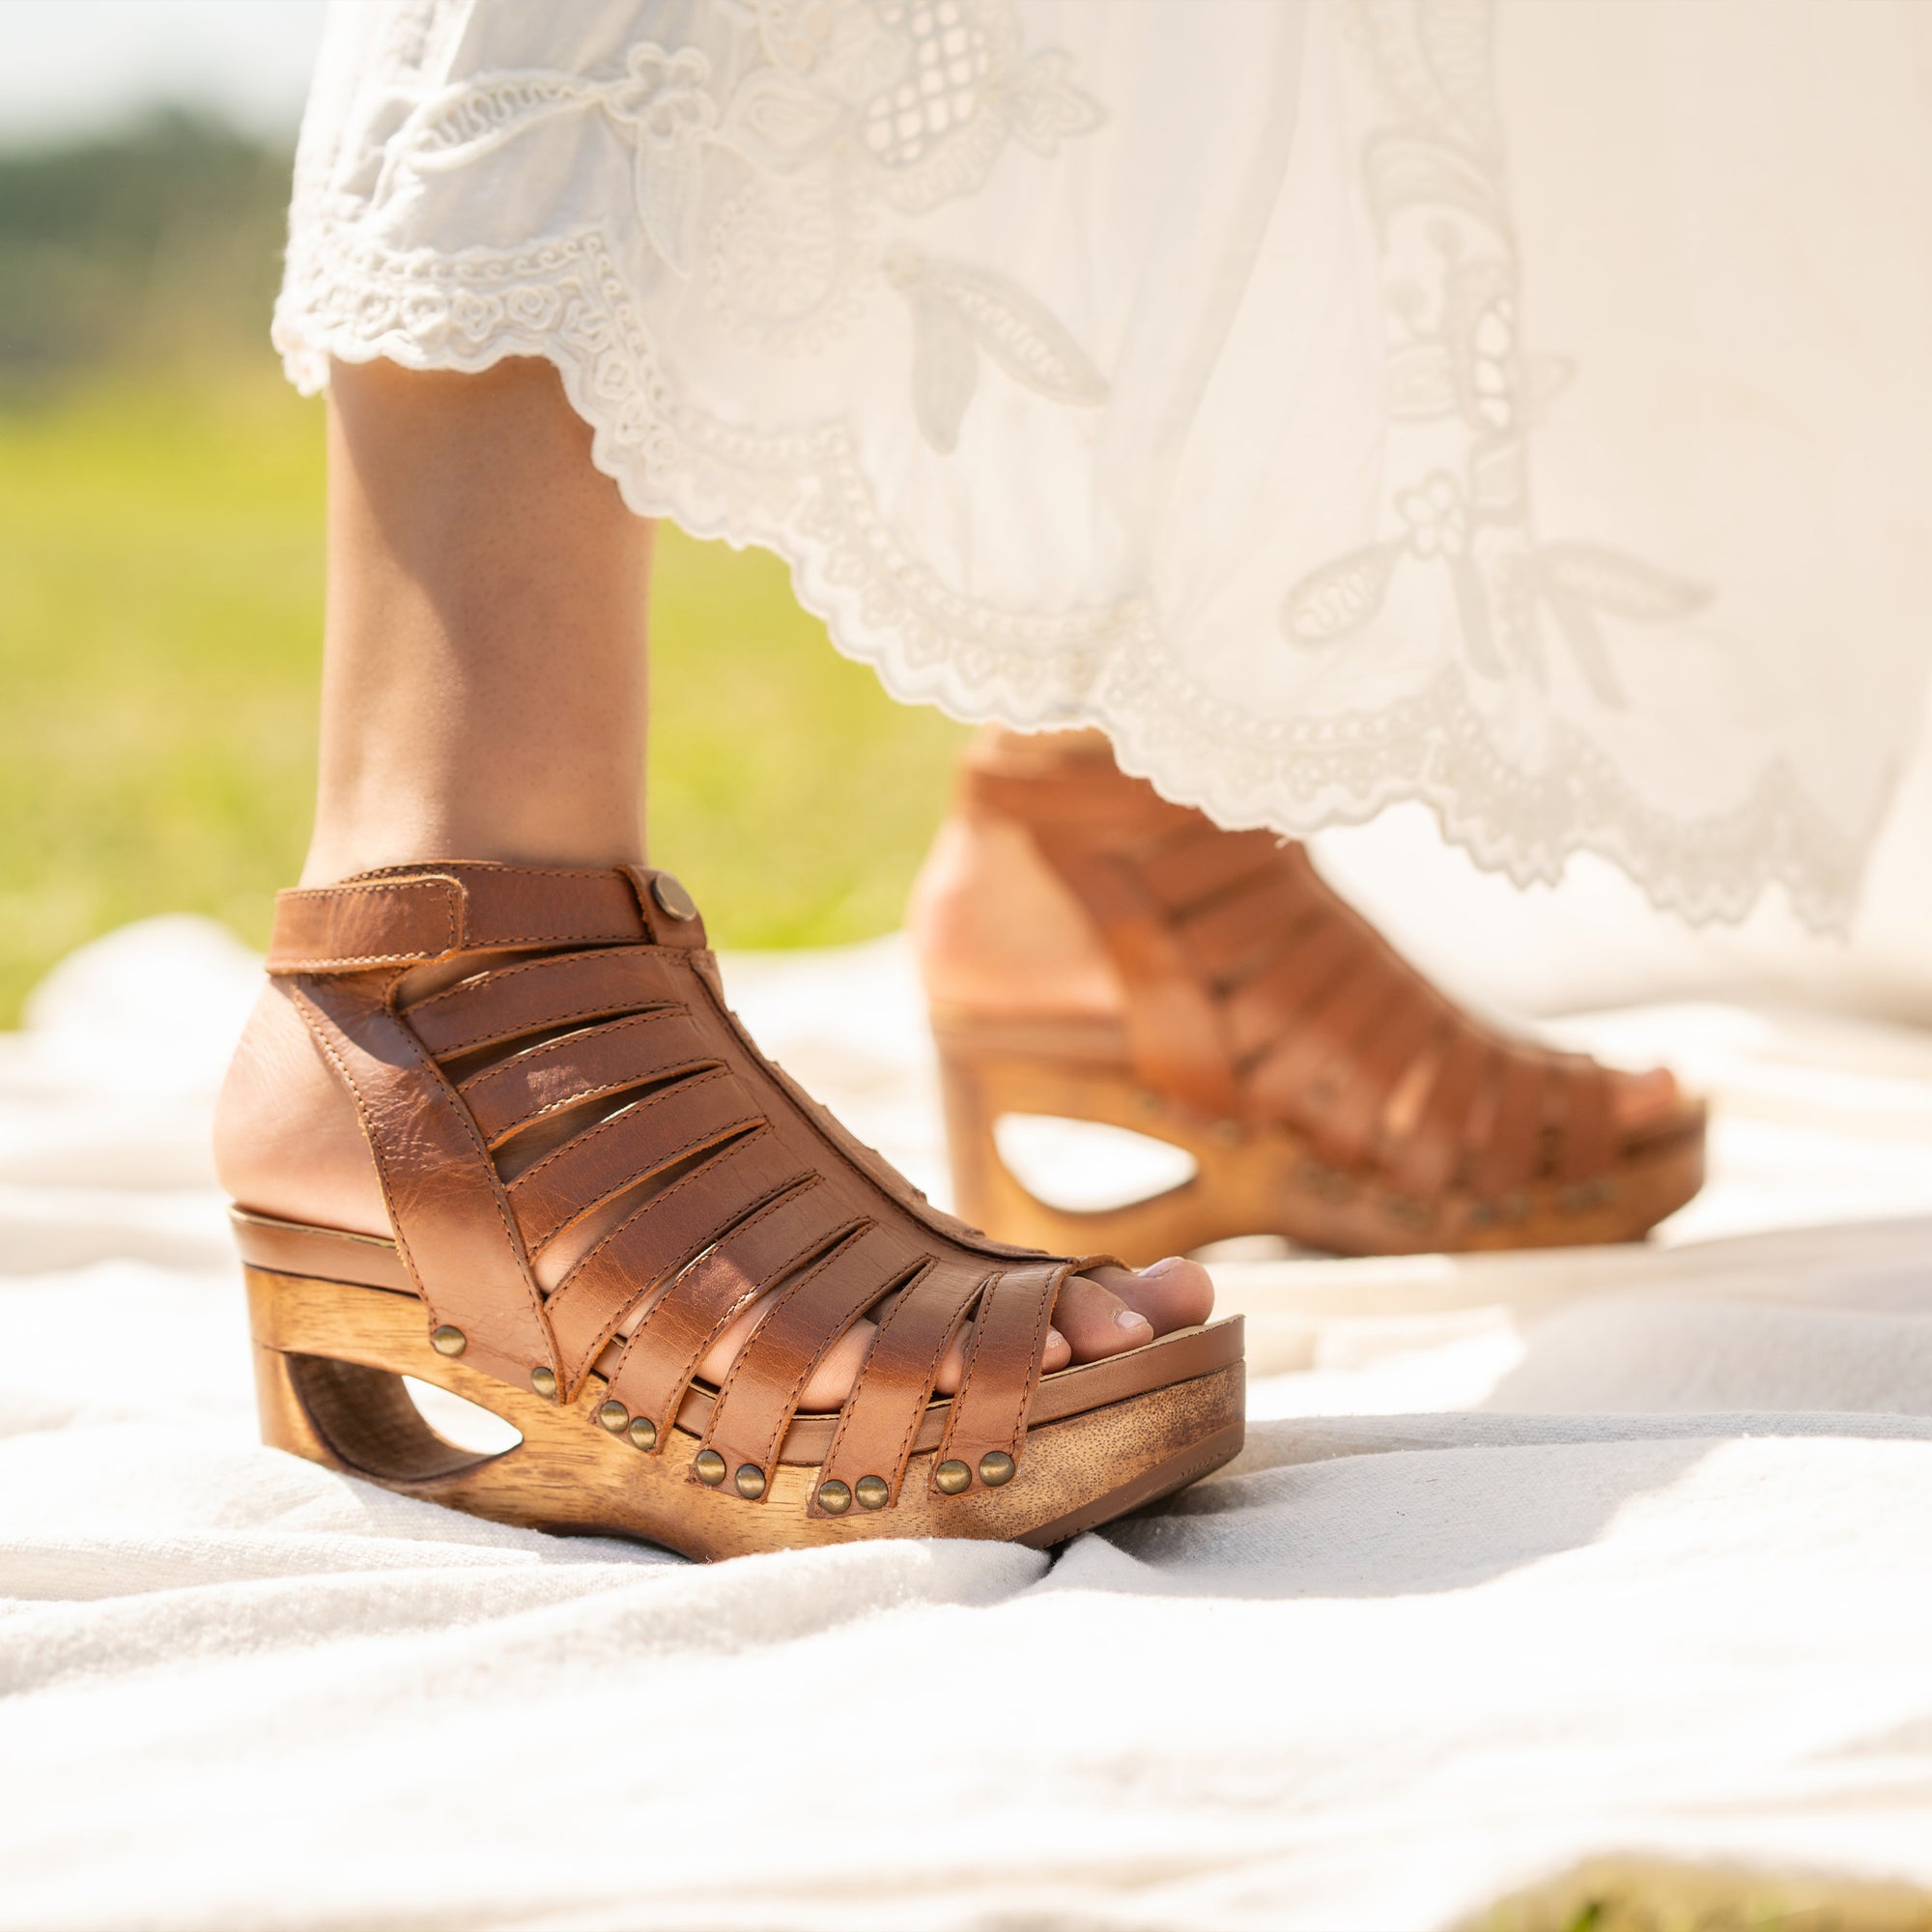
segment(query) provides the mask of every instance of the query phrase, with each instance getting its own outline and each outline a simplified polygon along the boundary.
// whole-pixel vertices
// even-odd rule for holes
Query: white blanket
[[[1591,1898],[1629,1902],[1677,1923],[1817,1907],[1859,1926],[1922,1924],[1932,1882],[1932,1036],[1715,1007],[1625,1012],[1577,1031],[1620,1051],[1667,1050],[1721,1097],[1716,1185],[1661,1241],[1637,1250],[1459,1262],[1236,1261],[1218,1270],[1227,1301],[1249,1311],[1254,1424],[1240,1463],[1159,1512],[1045,1556],[998,1545],[883,1545],[696,1568],[626,1544],[509,1531],[408,1501],[256,1446],[241,1299],[202,1144],[212,1085],[251,980],[250,961],[213,927],[173,920],[131,928],[68,962],[0,1055],[0,1925],[13,1928],[1567,1928]],[[778,1053],[922,1180],[936,1181],[937,1147],[916,1009],[896,947],[730,964],[737,1002]]]

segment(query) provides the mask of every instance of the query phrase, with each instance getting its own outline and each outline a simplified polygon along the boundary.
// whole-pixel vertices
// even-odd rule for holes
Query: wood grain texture
[[[805,1506],[817,1482],[816,1465],[781,1462],[761,1501],[700,1484],[691,1472],[700,1437],[680,1425],[668,1431],[657,1454],[639,1452],[595,1420],[607,1384],[593,1374],[569,1405],[554,1404],[434,1351],[417,1299],[389,1291],[245,1267],[264,1440],[316,1463],[494,1520],[554,1531],[628,1535],[696,1557],[717,1558],[885,1536],[999,1539],[1045,1547],[1165,1495],[1233,1458],[1243,1436],[1244,1374],[1239,1361],[1029,1431],[1018,1474],[1006,1487],[943,1497],[929,1489],[931,1450],[916,1454],[895,1506],[838,1518],[808,1517]],[[496,1412],[523,1435],[521,1445],[494,1456],[469,1454],[442,1440],[418,1414],[398,1378],[405,1373]]]
[[[1694,1196],[1704,1181],[1705,1151],[1701,1112],[1680,1132],[1625,1152],[1602,1179],[1580,1186],[1551,1177],[1490,1201],[1457,1188],[1433,1201],[1405,1195],[1372,1170],[1344,1171],[1322,1162],[1306,1139],[1290,1127],[1210,1121],[1136,1082],[1124,1070],[1017,1049],[1011,1023],[986,1029],[985,1039],[958,1021],[936,1029],[956,1213],[1000,1239],[1065,1253],[1107,1252],[1138,1267],[1236,1236],[1275,1235],[1335,1254],[1375,1255],[1606,1244],[1635,1239]],[[1004,1115],[1035,1115],[1096,1122],[1159,1139],[1185,1150],[1198,1165],[1190,1180],[1151,1198],[1106,1210],[1065,1210],[1041,1200],[1007,1166],[993,1131]]]

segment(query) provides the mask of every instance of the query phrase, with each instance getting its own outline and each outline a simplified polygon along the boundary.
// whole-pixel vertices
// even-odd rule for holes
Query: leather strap
[[[682,1008],[662,1008],[589,1027],[528,1049],[465,1079],[459,1087],[488,1146],[495,1149],[541,1120],[595,1098],[618,1094],[650,1082],[715,1064],[715,1049]]]
[[[701,918],[671,919],[660,903],[659,874],[640,867],[612,870],[518,867],[486,862],[440,862],[430,867],[400,867],[361,874],[335,886],[280,892],[267,968],[273,975],[336,973],[431,962],[463,951],[514,951],[646,941],[684,947],[703,945]]]
[[[507,1194],[533,1255],[540,1253],[562,1232],[619,1194],[690,1157],[762,1123],[763,1114],[728,1069],[713,1065],[645,1095],[563,1143],[508,1183]]]
[[[1052,1300],[1069,1265],[987,1240],[936,1209],[756,1052],[723,1001],[701,921],[673,880],[640,867],[602,871],[439,861],[281,896],[271,965],[354,1095],[384,1190],[402,1266],[467,1366],[571,1402],[613,1339],[620,1345],[608,1398],[656,1426],[661,1454],[703,1354],[748,1307],[770,1300],[709,1411],[707,1443],[770,1474],[812,1371],[855,1323],[891,1297],[884,1326],[835,1434],[849,1453],[892,1439],[884,1463],[896,1487],[924,1418],[939,1359],[976,1295],[981,1304],[969,1372],[946,1425],[976,1460],[995,1445],[1017,1457],[1037,1378]],[[618,1217],[544,1295],[529,1261],[595,1213]],[[474,970],[455,983],[405,998],[412,967],[475,954]]]
[[[810,1263],[829,1246],[854,1232],[855,1224],[817,1178],[755,1208],[678,1276],[643,1313],[612,1372],[610,1394],[632,1413],[659,1425],[658,1450],[662,1450],[667,1420],[674,1418],[702,1358],[733,1321],[788,1273]]]
[[[705,1436],[706,1445],[719,1450],[731,1472],[750,1463],[768,1477],[810,1376],[833,1346],[887,1294],[932,1259],[910,1249],[895,1232],[874,1224],[861,1231],[784,1287],[735,1360],[719,1395]]]
[[[549,1296],[547,1305],[556,1337],[559,1382],[567,1400],[633,1305],[685,1266],[751,1207],[808,1179],[808,1173],[770,1128],[761,1126],[718,1151],[650,1197],[578,1262]]]
[[[888,1486],[888,1506],[895,1501],[947,1350],[991,1277],[987,1272],[951,1258],[926,1270],[900,1294],[881,1322],[858,1382],[846,1404],[823,1466],[823,1478],[854,1490],[863,1477],[877,1476]],[[814,1494],[809,1511],[825,1515]]]
[[[970,1473],[969,1487],[980,1486],[980,1462],[992,1452],[1003,1452],[1018,1462],[1023,1450],[1026,1423],[1039,1377],[1051,1312],[1061,1285],[1075,1264],[1063,1261],[1009,1267],[991,1280],[979,1303],[960,1386],[952,1400],[947,1429],[933,1462],[933,1471],[950,1459],[964,1462]]]
[[[1618,1157],[1614,1076],[1590,1062],[1506,1041],[1452,1006],[1325,886],[1304,848],[1262,832],[1228,833],[1121,772],[1097,736],[990,736],[975,742],[960,782],[960,809],[1020,825],[1094,922],[1125,991],[1126,1057],[1136,1080],[1194,1113],[1295,1125],[1321,1159],[1346,1170],[1377,1166],[1409,1195],[1427,1199],[1463,1184],[1494,1198],[1553,1175],[1575,1185],[1611,1171]]]
[[[649,947],[611,947],[541,956],[487,971],[421,999],[404,1002],[401,1009],[411,1027],[433,1054],[444,1060],[535,1032],[595,1021],[657,1007],[680,1004],[682,990],[662,952]]]
[[[471,1364],[504,1380],[526,1385],[532,1365],[557,1366],[549,1319],[503,1189],[465,1105],[389,1006],[395,975],[380,971],[361,975],[296,980],[295,1002],[354,1096],[384,1191],[399,1252],[428,1310],[431,1328],[449,1323],[464,1331]]]

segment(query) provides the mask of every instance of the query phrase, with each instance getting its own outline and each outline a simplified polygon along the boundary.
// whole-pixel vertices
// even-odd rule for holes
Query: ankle
[[[236,1049],[217,1099],[213,1133],[216,1176],[224,1191],[241,1207],[260,1213],[373,1235],[387,1235],[388,1219],[382,1189],[352,1096],[322,1054],[279,981],[267,985]]]
[[[914,884],[906,920],[930,1005],[986,1014],[1116,1017],[1125,1009],[1122,984],[1098,932],[1078,901],[1044,860],[1024,828],[1009,820],[961,811],[945,821]]]
[[[463,860],[604,869],[646,863],[642,827],[634,813],[587,810],[576,815],[554,810],[525,811],[511,817],[499,811],[454,809],[426,810],[406,805],[399,809],[353,813],[319,811],[298,882],[303,887],[328,886],[368,870],[438,861]]]

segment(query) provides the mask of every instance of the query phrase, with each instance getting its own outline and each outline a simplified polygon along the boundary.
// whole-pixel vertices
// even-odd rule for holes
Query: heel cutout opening
[[[436,1424],[427,1419],[403,1377],[387,1371],[321,1356],[291,1354],[283,1357],[292,1388],[317,1434],[336,1460],[351,1469],[387,1483],[432,1482],[475,1467],[522,1444],[522,1435],[492,1412],[421,1383],[417,1386],[438,1397]],[[483,1418],[497,1425],[495,1438],[501,1446],[488,1451],[457,1437],[480,1437]],[[440,1432],[445,1423],[456,1433],[450,1436]]]
[[[1108,1212],[1160,1198],[1189,1184],[1200,1172],[1195,1156],[1170,1142],[1111,1124],[1059,1116],[1007,1113],[995,1119],[992,1132],[1000,1159],[1016,1181],[1043,1205],[1063,1212]]]
[[[429,1382],[405,1375],[401,1379],[413,1407],[433,1433],[453,1447],[478,1456],[495,1457],[519,1447],[524,1439],[521,1432],[495,1411]]]

